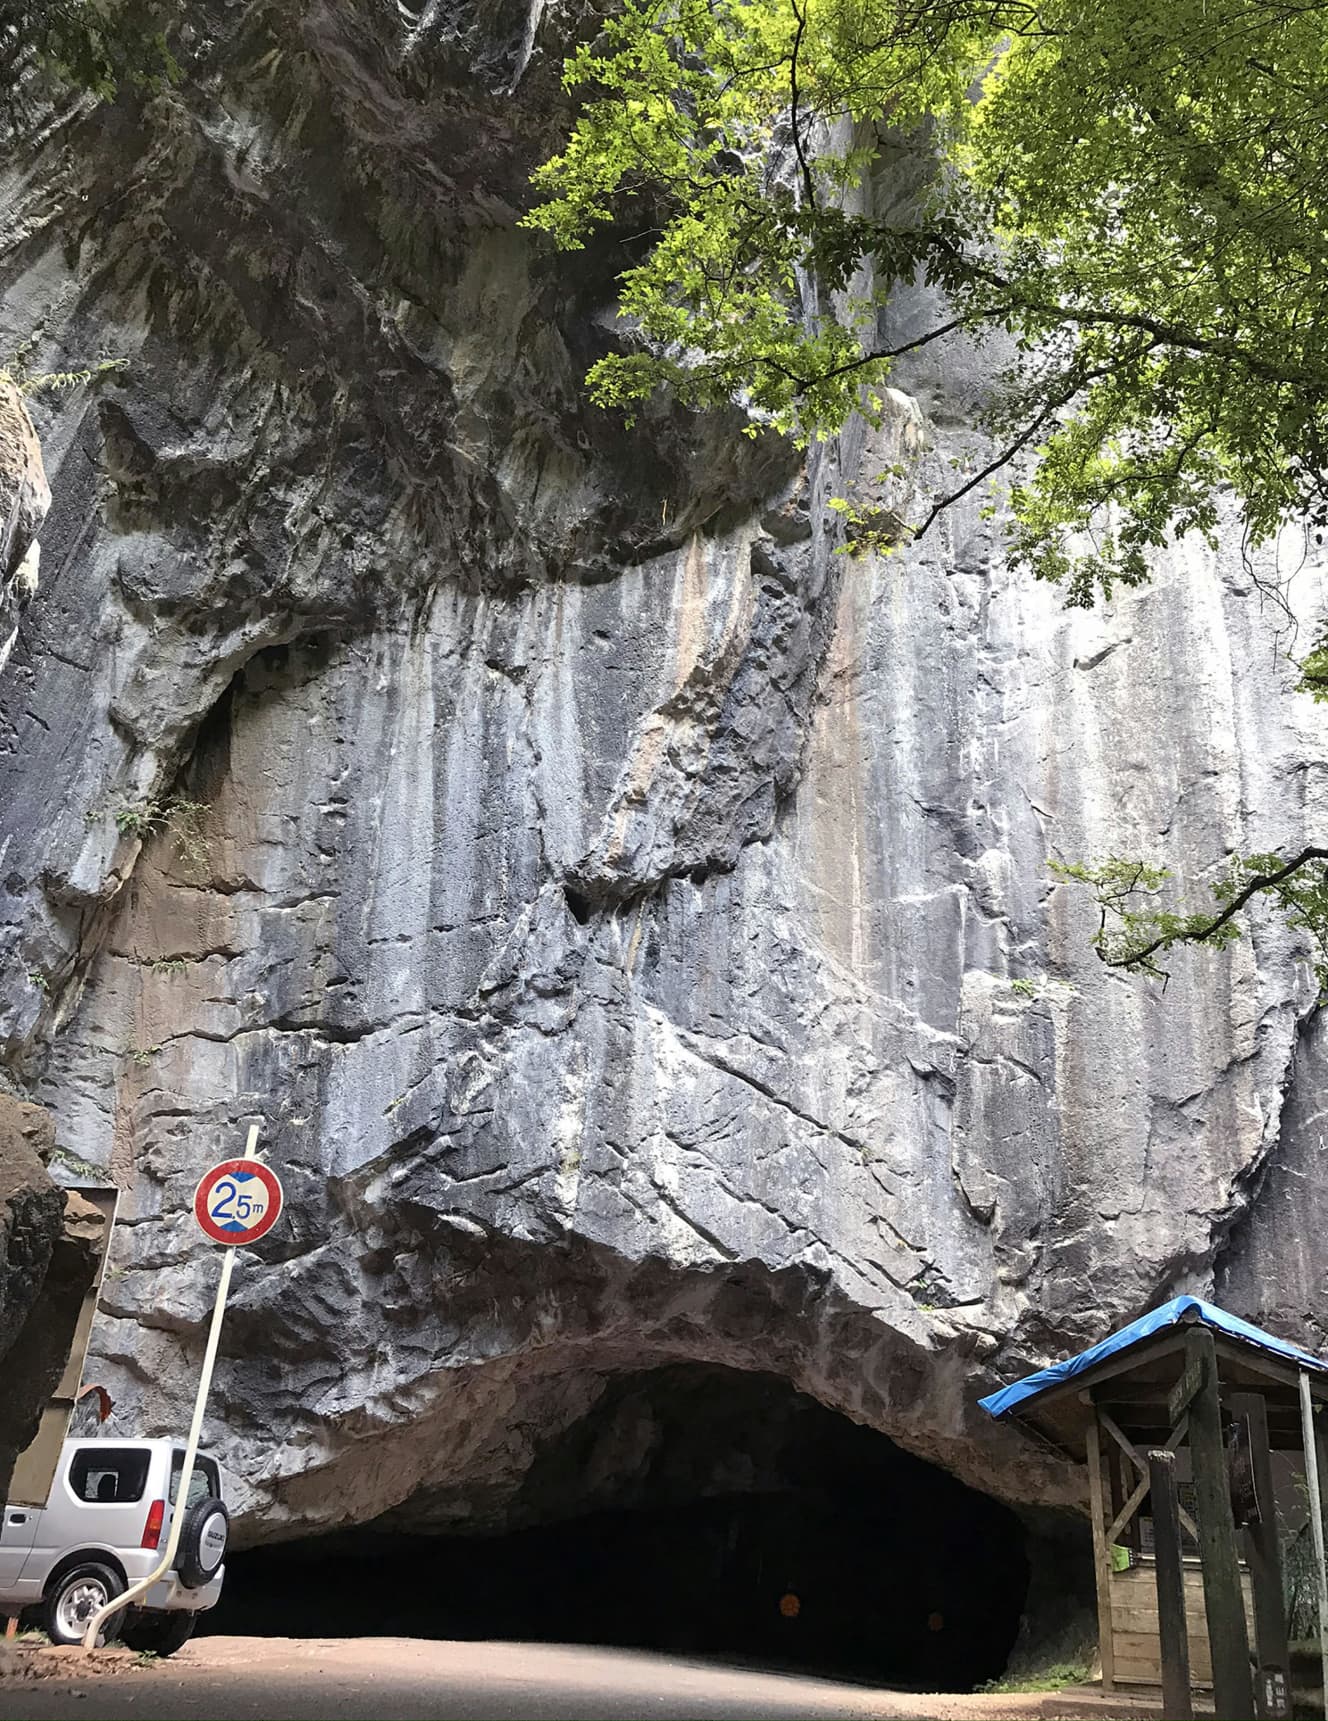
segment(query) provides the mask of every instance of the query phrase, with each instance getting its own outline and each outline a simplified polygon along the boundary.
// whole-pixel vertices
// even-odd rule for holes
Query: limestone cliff
[[[529,168],[555,136],[563,5],[303,0],[297,5],[195,6],[179,89],[106,107],[29,92],[4,158],[0,346],[52,371],[123,355],[127,368],[36,408],[53,495],[41,573],[3,677],[2,1025],[9,1064],[56,1117],[63,1145],[121,1186],[123,1222],[96,1345],[122,1428],[181,1421],[216,1268],[186,1214],[197,1173],[261,1117],[290,1217],[240,1268],[209,1431],[245,1484],[248,1535],[364,1520],[405,1502],[436,1523],[500,1523],[543,1442],[587,1412],[615,1373],[692,1359],[771,1371],[989,1489],[1054,1503],[1075,1497],[1075,1478],[975,1412],[977,1393],[1180,1290],[1212,1292],[1286,1330],[1321,1332],[1328,1296],[1311,1246],[1320,1127],[1312,980],[1286,931],[1264,923],[1228,954],[1181,956],[1165,995],[1094,962],[1091,909],[1048,877],[1047,857],[1142,851],[1194,866],[1322,831],[1325,747],[1236,535],[1218,557],[1186,545],[1145,589],[1086,616],[1005,571],[992,523],[961,511],[910,554],[883,561],[841,557],[827,495],[886,463],[923,414],[935,462],[970,459],[982,372],[961,348],[901,374],[896,428],[825,449],[802,471],[788,447],[661,408],[632,430],[584,405],[578,379],[612,336],[612,286],[629,234],[569,262],[515,229]],[[1317,614],[1318,569],[1291,585],[1292,605]]]
[[[37,1435],[39,1420],[66,1369],[83,1304],[101,1263],[105,1220],[96,1207],[76,1193],[62,1191],[48,1173],[45,1162],[53,1146],[52,1120],[40,1107],[21,1101],[0,1085],[0,1362],[6,1387],[0,1401],[0,1500],[6,1499],[15,1459]]]
[[[18,386],[0,374],[0,670],[6,660],[15,636],[16,611],[37,586],[40,554],[37,536],[50,504],[50,491],[46,482],[39,442]]]

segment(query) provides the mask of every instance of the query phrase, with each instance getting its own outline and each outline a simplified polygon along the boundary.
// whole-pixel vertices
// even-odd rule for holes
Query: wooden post
[[[1182,1546],[1175,1476],[1175,1455],[1168,1449],[1149,1450],[1148,1456],[1155,1559],[1164,1712],[1170,1721],[1190,1721],[1193,1715],[1185,1603]]]
[[[1318,1446],[1308,1374],[1302,1370],[1299,1375],[1299,1386],[1304,1457],[1310,1509],[1312,1544],[1314,1548],[1323,1691],[1324,1711],[1328,1715],[1328,1558],[1325,1553],[1325,1539]]]
[[[1222,1429],[1217,1359],[1212,1332],[1203,1326],[1191,1328],[1186,1341],[1187,1369],[1193,1365],[1201,1380],[1190,1408],[1189,1437],[1192,1458],[1206,1615],[1213,1673],[1215,1714],[1225,1721],[1255,1721],[1247,1629]]]
[[[1114,1438],[1105,1438],[1102,1443],[1104,1474],[1104,1503],[1106,1522],[1110,1525],[1124,1505],[1127,1495],[1127,1489],[1123,1475],[1122,1452]]]
[[[1266,1401],[1262,1393],[1245,1393],[1231,1396],[1229,1403],[1232,1413],[1245,1419],[1249,1430],[1251,1471],[1259,1517],[1246,1528],[1246,1542],[1254,1602],[1257,1674],[1255,1695],[1257,1714],[1271,1721],[1290,1716],[1290,1665],[1279,1542],[1275,1513]]]
[[[1323,1521],[1324,1502],[1323,1495],[1324,1485],[1328,1480],[1328,1429],[1320,1404],[1317,1416],[1312,1409],[1311,1419],[1315,1425],[1315,1444],[1317,1463],[1317,1472],[1320,1489],[1321,1525]],[[1321,1693],[1324,1706],[1328,1705],[1328,1624],[1321,1629]],[[1325,1581],[1325,1589],[1328,1589],[1328,1556],[1319,1566]],[[1324,1715],[1328,1716],[1328,1707],[1325,1707]]]
[[[1101,1440],[1095,1408],[1087,1432],[1087,1447],[1092,1525],[1092,1539],[1099,1625],[1099,1639],[1103,1692],[1114,1692],[1114,1652],[1111,1597],[1111,1561],[1105,1533],[1106,1527]]]

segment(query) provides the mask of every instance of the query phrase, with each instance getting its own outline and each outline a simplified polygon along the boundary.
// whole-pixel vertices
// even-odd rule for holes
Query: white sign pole
[[[1309,1497],[1311,1527],[1315,1564],[1322,1671],[1325,1697],[1328,1698],[1328,1560],[1325,1556],[1325,1543],[1321,1491],[1309,1375],[1303,1369],[1299,1374],[1299,1385],[1303,1446]]]
[[[83,1642],[84,1650],[92,1649],[107,1619],[142,1596],[170,1569],[176,1554],[187,1506],[189,1486],[198,1448],[205,1408],[213,1374],[227,1298],[237,1250],[229,1247],[224,1256],[194,1409],[165,1552],[157,1567],[147,1576],[105,1604],[90,1620]],[[250,1125],[244,1159],[256,1158],[260,1126]]]

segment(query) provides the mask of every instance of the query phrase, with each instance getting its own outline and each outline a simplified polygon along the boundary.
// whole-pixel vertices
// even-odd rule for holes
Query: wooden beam
[[[1270,1445],[1274,1452],[1285,1451],[1291,1453],[1298,1465],[1302,1448],[1299,1426],[1281,1425],[1270,1419],[1269,1433]],[[1141,1451],[1172,1444],[1168,1437],[1168,1431],[1164,1422],[1135,1427],[1131,1430]],[[1078,1453],[1078,1459],[1083,1460],[1083,1449],[1081,1444]]]
[[[1154,1404],[1165,1405],[1174,1387],[1175,1381],[1133,1381],[1117,1379],[1100,1387],[1093,1396],[1099,1407],[1112,1404],[1141,1406]]]
[[[1265,1401],[1260,1393],[1231,1394],[1227,1404],[1233,1415],[1244,1419],[1249,1432],[1251,1472],[1259,1517],[1244,1528],[1254,1604],[1257,1672],[1255,1694],[1256,1707],[1260,1716],[1274,1721],[1290,1716],[1290,1662]]]
[[[1144,1343],[1117,1354],[1114,1360],[1098,1365],[1085,1375],[1076,1376],[1061,1387],[1054,1388],[1040,1396],[1044,1401],[1063,1396],[1076,1387],[1080,1401],[1087,1405],[1093,1402],[1093,1389],[1103,1382],[1136,1369],[1144,1360],[1155,1361],[1162,1357],[1184,1349],[1186,1328],[1168,1329],[1168,1336],[1163,1342]]]
[[[1170,1721],[1190,1721],[1193,1715],[1180,1524],[1175,1473],[1175,1454],[1168,1448],[1150,1451],[1148,1458],[1152,1510],[1164,1713]]]
[[[1139,1343],[1093,1369],[1039,1395],[1038,1403],[1050,1403],[1063,1398],[1076,1389],[1080,1402],[1086,1405],[1093,1403],[1102,1384],[1141,1366],[1186,1348],[1188,1334],[1200,1328],[1201,1323],[1186,1321],[1167,1330],[1167,1337]],[[1228,1335],[1219,1333],[1218,1340],[1231,1360],[1296,1391],[1298,1384],[1298,1371],[1295,1361],[1277,1359]],[[1311,1374],[1310,1389],[1315,1400],[1328,1404],[1328,1374]]]
[[[1311,1416],[1315,1429],[1315,1447],[1317,1478],[1320,1489],[1320,1529],[1324,1529],[1324,1484],[1328,1479],[1328,1417],[1323,1404],[1311,1404]],[[1320,1645],[1321,1653],[1321,1694],[1324,1704],[1328,1706],[1328,1617],[1321,1613]],[[1328,1552],[1320,1560],[1320,1570],[1323,1575],[1325,1588],[1328,1588]]]
[[[1216,1338],[1221,1351],[1242,1368],[1246,1368],[1296,1392],[1301,1372],[1294,1361],[1277,1359],[1253,1346],[1247,1346],[1218,1331]],[[1321,1401],[1328,1401],[1328,1377],[1316,1374],[1311,1377],[1311,1394]]]
[[[1154,1405],[1165,1407],[1176,1384],[1176,1380],[1160,1381],[1134,1381],[1126,1379],[1117,1379],[1099,1386],[1092,1395],[1099,1407],[1130,1407],[1145,1409]],[[1265,1391],[1268,1399],[1270,1416],[1298,1414],[1298,1397],[1295,1390],[1270,1380],[1265,1390],[1260,1383],[1241,1388],[1234,1381],[1230,1383],[1230,1390]]]
[[[1302,1371],[1299,1377],[1305,1470],[1309,1499],[1312,1542],[1314,1549],[1324,1704],[1328,1706],[1328,1554],[1325,1550],[1325,1535],[1321,1489],[1323,1478],[1321,1467],[1322,1438],[1316,1436],[1310,1378],[1307,1372]]]
[[[1110,1552],[1105,1533],[1103,1474],[1101,1438],[1095,1411],[1086,1434],[1090,1495],[1094,1568],[1099,1626],[1099,1640],[1103,1692],[1114,1692],[1114,1652],[1111,1595],[1111,1573]]]
[[[1127,1479],[1121,1451],[1112,1440],[1103,1438],[1102,1445],[1105,1517],[1110,1524],[1127,1497],[1129,1488],[1133,1483],[1132,1472]],[[1099,1428],[1106,1429],[1099,1412]],[[1108,1530],[1108,1542],[1114,1540]]]
[[[1098,1422],[1113,1438],[1115,1445],[1111,1450],[1112,1462],[1109,1471],[1112,1483],[1110,1501],[1112,1517],[1107,1533],[1108,1544],[1124,1541],[1137,1551],[1141,1546],[1141,1537],[1134,1517],[1148,1494],[1148,1465],[1137,1449],[1106,1411],[1098,1407]],[[1128,1458],[1138,1474],[1133,1491],[1126,1493],[1126,1479],[1120,1462],[1122,1455]]]
[[[1148,1494],[1150,1485],[1148,1473],[1146,1472],[1138,1482],[1134,1490],[1113,1519],[1106,1533],[1108,1544],[1117,1542]]]
[[[1216,1349],[1210,1329],[1195,1326],[1187,1336],[1187,1362],[1202,1370],[1202,1382],[1190,1407],[1190,1438],[1207,1624],[1213,1672],[1215,1713],[1225,1721],[1254,1721],[1253,1688],[1250,1673],[1248,1637],[1223,1437]]]
[[[1142,1458],[1134,1445],[1122,1431],[1107,1411],[1103,1407],[1097,1406],[1097,1414],[1099,1423],[1113,1438],[1121,1449],[1130,1459],[1138,1471],[1145,1476],[1149,1473],[1146,1461]]]

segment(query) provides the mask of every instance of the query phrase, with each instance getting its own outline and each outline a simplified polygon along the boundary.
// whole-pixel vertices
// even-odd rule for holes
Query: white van
[[[66,1440],[44,1507],[5,1504],[0,1540],[0,1614],[25,1615],[59,1644],[80,1643],[91,1618],[104,1603],[156,1568],[169,1535],[185,1454],[183,1443],[169,1439],[133,1440]],[[218,1464],[200,1453],[195,1460],[174,1567],[136,1605],[111,1617],[106,1635],[119,1635],[130,1647],[168,1656],[187,1642],[198,1614],[216,1604],[221,1592],[229,1521]]]

